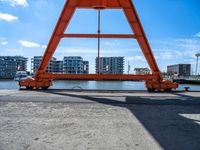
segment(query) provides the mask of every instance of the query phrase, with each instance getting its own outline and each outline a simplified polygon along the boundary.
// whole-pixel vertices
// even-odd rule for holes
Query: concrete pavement
[[[55,149],[78,150],[92,149],[103,150],[128,150],[139,149],[143,150],[150,149],[154,150],[159,149],[172,149],[191,150],[199,149],[200,145],[200,92],[191,92],[185,93],[181,92],[165,93],[150,93],[143,91],[134,91],[130,92],[118,91],[77,91],[55,90],[40,91],[12,90],[0,90],[0,150],[19,150],[23,149],[32,150]]]

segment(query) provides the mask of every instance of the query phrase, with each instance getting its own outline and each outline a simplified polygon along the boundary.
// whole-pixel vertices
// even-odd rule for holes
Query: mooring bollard
[[[186,93],[187,92],[188,92],[190,88],[191,87],[184,87]]]

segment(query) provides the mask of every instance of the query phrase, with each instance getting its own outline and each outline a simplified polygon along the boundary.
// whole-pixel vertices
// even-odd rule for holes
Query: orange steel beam
[[[159,69],[155,60],[154,56],[147,38],[143,28],[136,10],[132,2],[132,0],[118,0],[123,10],[130,25],[134,34],[138,37],[136,38],[147,61],[153,73],[158,75],[159,80],[161,80],[163,79]]]
[[[102,7],[108,9],[120,9],[122,8],[119,2],[119,0],[79,0],[75,1],[77,2],[77,8],[82,8],[87,9],[96,8],[100,7],[100,8]],[[123,0],[126,1],[128,0]]]
[[[156,74],[158,79],[162,81],[162,77],[154,57],[150,46],[146,37],[145,33],[141,24],[135,8],[132,2],[132,0],[67,0],[64,7],[57,24],[55,28],[52,36],[46,50],[38,70],[35,75],[36,79],[40,73],[45,73],[47,67],[59,43],[62,36],[68,36],[64,34],[64,33],[74,13],[76,8],[90,8],[101,7],[105,9],[107,8],[110,9],[123,9],[124,12],[131,27],[134,34],[134,36],[137,40],[148,63],[154,75],[155,74]],[[104,36],[108,38],[108,35]],[[113,35],[109,36],[112,37]]]
[[[34,77],[36,79],[37,79],[39,74],[45,72],[48,65],[59,43],[61,39],[60,35],[64,34],[65,31],[75,11],[77,4],[77,0],[67,0],[65,4],[62,12],[57,23],[50,40],[43,57],[39,67]]]
[[[139,17],[133,4],[132,0],[66,0],[64,7],[54,30],[46,50],[43,57],[40,65],[34,77],[35,78],[20,81],[19,84],[21,86],[33,87],[38,88],[48,88],[51,84],[51,79],[60,78],[76,79],[101,80],[107,79],[114,80],[146,80],[146,87],[151,90],[157,89],[160,90],[167,90],[178,87],[178,84],[174,83],[170,81],[164,81],[161,74],[154,57],[149,43],[141,23]],[[136,76],[138,75],[100,75],[102,74],[94,75],[77,75],[71,74],[73,75],[55,74],[47,74],[46,69],[60,41],[63,37],[69,38],[73,38],[77,37],[82,38],[99,38],[97,39],[104,38],[135,38],[137,41],[150,67],[152,71],[152,75]],[[99,34],[101,33],[95,34],[64,34],[74,13],[77,8],[92,9],[100,10],[105,9],[122,9],[128,21],[133,33],[132,35],[124,34]]]
[[[101,75],[97,74],[61,74],[47,73],[43,73],[45,74],[41,74],[40,73],[39,78],[46,79],[68,79],[85,80],[109,80],[130,81],[141,80],[145,81],[156,78],[156,75],[147,74],[145,75],[135,75],[119,74],[99,74]]]
[[[60,36],[63,38],[135,38],[137,37],[133,34],[64,34]]]

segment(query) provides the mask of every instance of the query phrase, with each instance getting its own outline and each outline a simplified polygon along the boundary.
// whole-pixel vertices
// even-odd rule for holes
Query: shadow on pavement
[[[114,100],[116,99],[116,97],[112,97],[107,98],[91,96],[84,96],[64,93],[60,93],[57,91],[39,91],[42,92],[49,93],[68,97],[72,97],[79,98],[103,104],[119,107],[124,107],[130,110],[132,113],[141,123],[152,136],[158,142],[162,148],[169,150],[196,150],[200,148],[200,124],[199,120],[189,118],[186,117],[191,114],[191,116],[196,114],[200,115],[200,98],[196,97],[196,98],[190,96],[186,96],[181,94],[173,93],[178,97],[165,97],[166,99],[161,98],[163,97],[135,97],[133,96],[125,97],[125,101]]]

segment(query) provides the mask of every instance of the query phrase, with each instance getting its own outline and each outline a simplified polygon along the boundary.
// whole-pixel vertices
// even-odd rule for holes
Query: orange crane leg
[[[178,84],[171,81],[164,81],[156,62],[154,56],[147,38],[139,18],[135,8],[133,4],[132,0],[66,0],[64,7],[56,26],[50,40],[39,67],[34,77],[34,78],[23,80],[19,82],[19,86],[25,86],[28,88],[41,88],[45,89],[52,85],[52,80],[60,78],[65,79],[75,80],[79,79],[86,80],[123,80],[130,81],[141,80],[146,81],[146,86],[149,91],[160,90],[167,90],[176,89],[178,86]],[[54,74],[46,73],[46,69],[59,43],[62,38],[99,38],[97,39],[104,38],[135,38],[137,41],[150,67],[152,71],[152,75],[139,75],[141,76],[133,75],[103,75],[99,74],[95,75],[80,75],[72,74],[68,75],[64,74]],[[94,9],[98,10],[107,9],[122,9],[133,32],[133,34],[99,34],[101,33],[95,34],[65,34],[65,31],[74,13],[77,8],[82,9],[82,8],[87,9]]]

